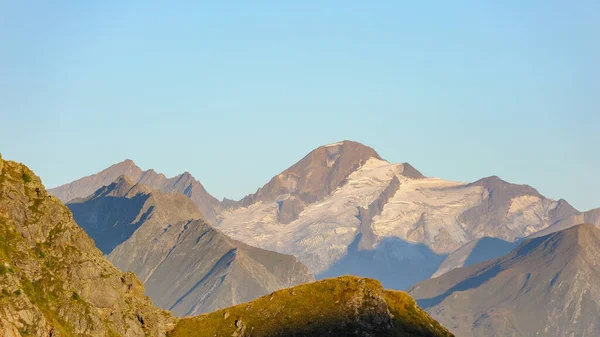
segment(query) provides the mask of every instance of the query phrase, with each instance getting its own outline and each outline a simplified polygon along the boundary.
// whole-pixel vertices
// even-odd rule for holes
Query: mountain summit
[[[202,184],[198,181],[188,172],[179,175],[168,179],[164,174],[158,173],[151,169],[144,171],[139,168],[132,160],[127,159],[122,162],[113,165],[96,174],[90,175],[61,186],[47,190],[48,192],[56,196],[65,203],[74,199],[87,197],[103,186],[107,186],[116,181],[118,177],[123,176],[127,178],[131,184],[140,183],[154,189],[171,194],[183,194],[191,199],[197,204],[205,218],[210,222],[214,223],[220,207],[220,202],[206,191]]]
[[[590,224],[584,224],[526,241],[503,257],[467,267],[455,269],[437,278],[423,281],[408,291],[435,318],[461,336],[489,337],[494,336],[534,336],[541,335],[553,337],[566,336],[591,337],[600,335],[600,259],[600,229]]]
[[[296,219],[299,213],[303,210],[305,205],[321,199],[330,194],[337,188],[346,183],[348,176],[371,158],[382,160],[374,149],[359,143],[347,140],[341,142],[325,145],[312,151],[298,162],[271,179],[267,184],[262,187],[255,193],[247,196],[234,205],[237,207],[247,207],[257,202],[272,202],[279,201],[279,212],[292,213],[278,216],[281,223],[288,223]]]

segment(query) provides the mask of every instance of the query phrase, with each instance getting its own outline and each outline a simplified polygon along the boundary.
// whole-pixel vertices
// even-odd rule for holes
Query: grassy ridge
[[[253,336],[260,337],[287,336],[352,336],[359,332],[371,333],[380,336],[404,336],[408,337],[431,336],[453,336],[417,306],[414,300],[406,293],[394,291],[385,291],[378,281],[368,279],[346,276],[303,285],[279,291],[250,302],[208,314],[180,320],[173,331],[169,332],[169,337]]]

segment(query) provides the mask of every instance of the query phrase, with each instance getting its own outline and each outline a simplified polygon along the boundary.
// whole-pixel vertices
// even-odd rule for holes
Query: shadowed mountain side
[[[294,337],[357,336],[406,337],[452,337],[451,333],[437,323],[418,307],[413,299],[405,293],[396,291],[387,291],[375,280],[352,277],[341,277],[303,285],[279,291],[251,302],[197,317],[182,319],[169,335],[171,337],[210,337],[215,336]]]
[[[143,224],[153,223],[170,224],[186,220],[204,218],[197,206],[188,198],[182,195],[172,195],[162,194],[140,183],[136,184],[125,176],[120,176],[110,185],[102,187],[85,199],[76,199],[67,204],[77,222],[94,240],[98,248],[105,254],[109,254],[115,247],[129,239],[134,232]]]
[[[347,275],[354,275],[377,279],[387,288],[394,289],[405,289],[414,284],[430,277],[444,260],[445,256],[436,254],[423,244],[413,244],[397,238],[386,238],[380,241],[373,250],[358,249],[362,234],[359,234],[348,249],[348,254],[326,271],[317,275],[318,279]]]
[[[252,247],[231,239],[201,220],[181,222],[166,226],[142,226],[125,242],[112,251],[107,257],[120,269],[132,271],[145,282],[147,293],[158,306],[172,310],[177,316],[185,316],[208,312],[254,299],[273,291],[314,280],[312,273],[294,257]]]
[[[517,246],[521,242],[508,242],[501,239],[485,237],[484,238],[473,240],[455,251],[449,254],[439,267],[432,277],[437,277],[447,272],[456,268],[469,266],[488,260],[497,258],[509,252]]]
[[[195,180],[193,176],[187,172],[171,178],[167,178],[164,174],[158,173],[151,169],[143,171],[132,161],[128,159],[113,165],[98,173],[78,179],[72,182],[55,188],[49,189],[49,193],[55,195],[65,203],[73,201],[74,199],[87,197],[102,187],[107,186],[114,182],[119,176],[124,176],[134,184],[141,183],[141,184],[168,194],[182,194],[193,200],[200,209],[205,219],[214,224],[220,208],[220,202],[207,192],[199,181]]]
[[[293,257],[248,246],[229,238],[203,221],[199,209],[192,200],[180,194],[164,194],[139,183],[135,184],[126,177],[121,176],[112,184],[102,187],[88,198],[75,200],[69,205],[77,221],[96,241],[116,267],[124,271],[132,271],[146,284],[146,292],[156,304],[163,308],[172,310],[177,315],[190,315],[214,310],[253,299],[279,289],[315,280],[309,270]]]
[[[468,267],[458,268],[436,278],[424,281],[409,289],[409,293],[435,318],[458,335],[468,337],[514,336],[521,337],[542,335],[552,337],[566,336],[593,337],[600,335],[600,281],[600,230],[589,223],[572,227],[565,230],[525,241],[509,253],[499,258]]]

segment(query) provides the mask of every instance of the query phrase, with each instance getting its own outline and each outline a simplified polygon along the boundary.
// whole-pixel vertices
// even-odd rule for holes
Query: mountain
[[[93,242],[74,221],[68,208],[58,199],[47,193],[39,178],[24,165],[4,160],[0,158],[0,336],[11,337],[33,336],[40,337],[54,337],[89,336],[93,337],[182,336],[225,335],[240,336],[374,336],[453,336],[417,306],[414,300],[404,293],[383,290],[377,281],[347,277],[289,288],[251,302],[214,313],[183,319],[173,318],[169,312],[154,307],[144,294],[144,287],[134,274],[119,272],[94,246]],[[127,179],[121,178],[110,192],[103,188],[106,195],[126,195],[133,190],[148,193],[147,187],[134,185],[127,189]],[[202,222],[207,229],[205,236],[215,243],[225,237]],[[250,254],[242,248],[234,248],[228,256]],[[263,272],[265,270],[245,270],[237,268],[238,273]],[[269,253],[246,258],[270,258]],[[289,274],[286,270],[273,270],[274,274]],[[174,271],[173,285],[177,282],[177,271]],[[232,260],[233,265],[241,264]]]
[[[134,272],[145,284],[146,292],[158,306],[171,310],[178,316],[187,316],[210,311],[252,300],[273,291],[315,280],[309,270],[292,256],[255,248],[229,238],[205,222],[200,211],[192,200],[180,194],[164,194],[140,183],[135,183],[122,175],[114,182],[101,188],[87,198],[74,200],[68,204],[77,223],[90,235],[112,263],[121,270]]]
[[[174,337],[250,336],[262,337],[297,336],[295,337],[356,336],[449,337],[453,335],[435,321],[416,305],[415,301],[405,293],[385,290],[376,280],[351,277],[341,277],[336,279],[329,279],[314,283],[302,285],[279,291],[254,301],[205,315],[181,320],[169,336]]]
[[[134,183],[141,183],[153,189],[157,189],[165,193],[174,194],[183,194],[189,197],[196,203],[207,220],[213,224],[219,212],[220,205],[219,201],[209,194],[204,188],[190,173],[186,172],[177,176],[170,178],[153,170],[142,171],[132,160],[128,160],[115,164],[100,172],[77,180],[67,184],[47,190],[64,202],[68,202],[74,199],[87,197],[103,186],[106,186],[114,182],[119,176],[124,176]]]
[[[509,242],[517,241],[579,212],[562,199],[557,201],[546,198],[530,186],[508,183],[495,176],[484,178],[472,183],[455,182],[424,176],[408,163],[393,164],[384,160],[371,148],[355,142],[345,141],[319,147],[295,164],[272,179],[255,193],[236,203],[227,201],[229,208],[221,213],[216,226],[228,236],[254,246],[296,256],[320,278],[351,274],[379,279],[388,288],[403,289],[434,274],[447,256],[469,242],[484,237],[496,238]]]
[[[590,224],[583,224],[550,234],[525,241],[509,253],[499,258],[471,266],[453,270],[437,278],[423,281],[408,291],[432,316],[458,335],[467,337],[472,336],[567,336],[590,337],[600,335],[600,258],[600,229]]]
[[[94,245],[93,241],[76,224],[67,208],[57,199],[47,193],[39,178],[23,164],[3,160],[0,155],[0,309],[0,335],[8,337],[27,336],[164,336],[165,331],[172,328],[174,322],[169,313],[154,307],[145,295],[141,282],[131,273],[122,273],[111,264]]]

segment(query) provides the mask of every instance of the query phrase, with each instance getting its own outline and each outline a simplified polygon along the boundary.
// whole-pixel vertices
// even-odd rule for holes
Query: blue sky
[[[128,157],[144,169],[153,168],[170,176],[188,170],[216,197],[239,198],[253,191],[317,146],[348,138],[372,146],[390,162],[409,162],[427,175],[468,182],[495,174],[510,182],[531,184],[548,197],[566,199],[581,210],[600,206],[600,179],[597,174],[600,163],[600,3],[593,0],[547,1],[376,1],[230,2],[223,4],[198,2],[106,1],[0,1],[0,151],[5,158],[25,162],[51,187],[98,171]]]

